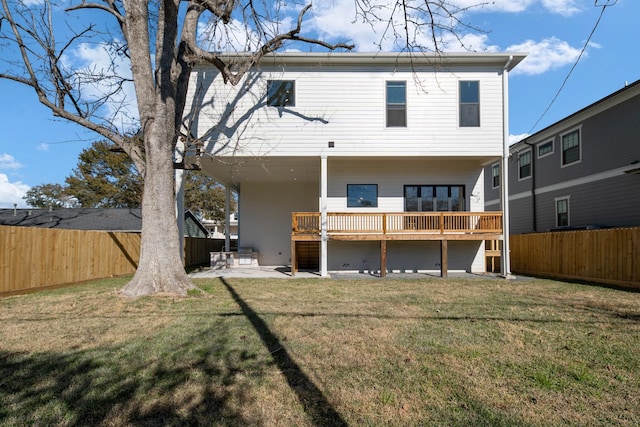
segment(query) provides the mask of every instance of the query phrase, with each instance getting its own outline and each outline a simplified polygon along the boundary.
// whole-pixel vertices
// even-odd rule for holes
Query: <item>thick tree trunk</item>
[[[167,132],[163,131],[160,121],[155,122],[146,142],[146,169],[145,184],[142,205],[142,234],[140,260],[138,268],[132,280],[121,292],[126,296],[136,296],[165,294],[186,296],[187,290],[194,287],[184,269],[180,247],[180,240],[184,237],[179,235],[176,219],[174,177],[172,144],[167,143]]]

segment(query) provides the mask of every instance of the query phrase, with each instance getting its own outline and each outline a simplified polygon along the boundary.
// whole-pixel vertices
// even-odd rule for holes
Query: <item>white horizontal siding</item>
[[[206,150],[220,154],[229,154],[229,150],[217,152],[224,143],[240,155],[302,156],[325,154],[351,156],[365,154],[372,156],[426,155],[433,156],[473,156],[500,155],[502,148],[502,113],[501,76],[495,71],[453,69],[448,71],[430,72],[358,70],[343,68],[327,70],[297,67],[286,71],[262,69],[259,76],[251,74],[237,87],[223,84],[222,79],[209,69],[197,68],[191,78],[190,95],[201,97],[190,105],[204,105],[200,108],[192,109],[196,133],[200,137],[221,121],[223,133],[213,133]],[[481,126],[477,128],[459,128],[458,123],[458,80],[480,80]],[[385,83],[389,80],[401,80],[407,83],[407,128],[386,128]],[[264,101],[267,79],[290,79],[296,81],[296,106],[284,109],[256,105]],[[334,141],[335,148],[328,148],[328,141]]]

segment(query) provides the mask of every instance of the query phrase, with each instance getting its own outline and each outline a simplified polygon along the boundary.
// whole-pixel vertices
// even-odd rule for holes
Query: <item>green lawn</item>
[[[365,425],[477,426],[640,425],[640,293],[544,280],[508,281],[497,279],[326,280],[216,279],[195,282],[204,292],[194,292],[186,299],[158,298],[123,299],[116,294],[127,278],[100,281],[77,287],[0,299],[0,425],[230,425],[292,426]]]

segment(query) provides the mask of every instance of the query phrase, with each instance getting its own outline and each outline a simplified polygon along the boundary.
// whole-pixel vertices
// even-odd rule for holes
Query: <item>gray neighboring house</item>
[[[508,188],[510,207],[510,233],[516,234],[562,230],[610,227],[640,226],[640,79],[515,144],[510,147]],[[485,166],[485,205],[487,210],[500,210],[500,163],[492,163]]]
[[[137,208],[62,208],[60,209],[0,209],[0,225],[82,230],[130,232],[141,232],[142,218],[141,209]],[[184,237],[197,237],[206,238],[209,234],[207,229],[191,211],[185,211]]]

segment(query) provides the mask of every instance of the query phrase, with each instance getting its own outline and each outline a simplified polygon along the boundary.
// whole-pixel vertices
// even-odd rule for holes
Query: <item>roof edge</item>
[[[503,68],[506,66],[507,71],[511,71],[516,66],[526,57],[528,53],[518,52],[476,52],[442,53],[400,52],[281,52],[265,55],[260,62],[264,64],[294,65],[323,64],[349,65],[364,64],[377,64],[445,67],[455,65],[491,65]],[[228,60],[249,58],[253,53],[230,53],[220,53],[220,56]]]

